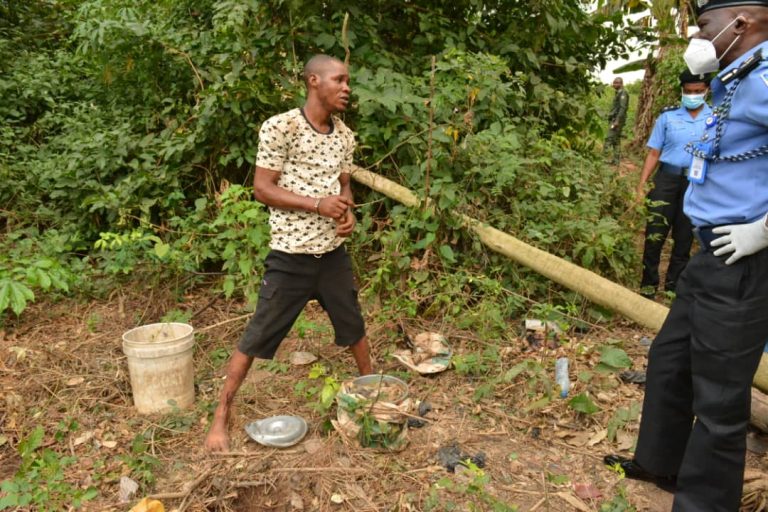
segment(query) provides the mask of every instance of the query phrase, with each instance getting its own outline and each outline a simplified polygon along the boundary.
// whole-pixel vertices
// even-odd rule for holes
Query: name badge
[[[705,182],[708,166],[708,160],[700,155],[703,154],[708,157],[711,153],[712,149],[712,144],[707,142],[696,142],[693,146],[695,150],[689,168],[688,180],[693,183],[698,184],[702,184]]]

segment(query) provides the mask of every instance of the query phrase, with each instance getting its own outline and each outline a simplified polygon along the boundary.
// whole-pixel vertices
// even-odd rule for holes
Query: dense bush
[[[56,244],[46,232],[69,242],[41,251],[57,255],[61,266],[88,265],[95,271],[129,275],[144,269],[174,273],[214,269],[226,274],[221,286],[228,295],[239,289],[251,298],[267,238],[264,209],[247,200],[259,124],[269,116],[301,103],[300,66],[313,53],[326,52],[343,57],[346,34],[351,52],[354,104],[344,120],[359,133],[358,161],[424,194],[429,171],[429,192],[437,209],[411,213],[362,189],[357,191],[362,206],[355,254],[359,266],[381,292],[396,289],[412,278],[413,260],[423,260],[435,290],[453,285],[439,281],[445,268],[471,276],[494,267],[509,286],[522,289],[528,284],[508,280],[523,275],[489,254],[478,259],[479,244],[466,236],[453,212],[467,212],[550,251],[621,280],[634,261],[628,231],[619,218],[624,209],[621,182],[598,165],[590,152],[602,121],[590,105],[591,71],[623,52],[621,18],[587,14],[580,0],[533,2],[464,0],[456,2],[220,1],[78,0],[19,3],[0,0],[0,67],[0,202],[12,206],[0,212],[6,234],[0,243],[11,246],[20,232],[35,238],[37,244]],[[14,265],[0,261],[0,280],[20,282]],[[30,261],[42,250],[30,248],[18,261]],[[350,13],[349,31],[341,34],[344,13]]]

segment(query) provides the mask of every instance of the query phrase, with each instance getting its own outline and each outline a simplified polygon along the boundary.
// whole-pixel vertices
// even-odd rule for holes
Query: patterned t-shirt
[[[342,172],[350,172],[355,145],[354,134],[341,120],[334,116],[330,133],[324,134],[315,130],[305,118],[301,109],[297,108],[270,118],[264,122],[260,130],[256,166],[279,172],[278,186],[302,196],[320,198],[339,194],[341,189],[339,177]],[[270,207],[271,248],[288,253],[309,254],[321,254],[331,251],[343,243],[344,239],[336,236],[336,223],[334,219],[321,216],[316,213]]]

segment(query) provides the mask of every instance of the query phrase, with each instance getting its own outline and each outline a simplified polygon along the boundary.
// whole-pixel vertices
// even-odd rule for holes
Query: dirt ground
[[[633,359],[635,371],[644,369],[647,348],[639,339],[648,333],[623,324],[561,336],[558,348],[532,350],[516,319],[510,319],[510,337],[491,341],[437,322],[399,321],[409,334],[437,329],[448,337],[455,355],[490,354],[480,375],[463,374],[454,369],[429,377],[409,374],[389,355],[401,336],[395,324],[369,306],[366,310],[376,369],[408,379],[410,396],[431,403],[427,426],[409,430],[408,448],[395,454],[366,448],[322,427],[336,410],[320,414],[313,406],[318,400],[296,391],[296,383],[316,384],[308,376],[310,366],[290,365],[290,354],[296,351],[312,352],[338,380],[353,377],[354,364],[347,352],[333,345],[330,326],[318,306],[312,304],[271,363],[256,362],[237,398],[233,419],[231,452],[215,455],[205,454],[202,443],[221,383],[228,352],[234,347],[248,317],[244,304],[212,298],[203,291],[181,297],[161,296],[138,289],[100,301],[36,304],[0,332],[0,479],[11,479],[21,463],[18,444],[39,424],[46,430],[43,447],[77,460],[64,468],[64,480],[76,488],[97,487],[99,495],[82,506],[84,510],[128,510],[146,495],[161,501],[168,511],[342,511],[501,510],[540,511],[607,510],[669,511],[672,496],[651,485],[623,480],[600,463],[605,453],[628,452],[635,442],[637,421],[620,425],[615,440],[607,440],[607,425],[618,409],[642,402],[642,386],[622,383],[615,374],[595,372],[601,345],[621,346]],[[134,410],[126,361],[121,349],[121,334],[132,327],[158,321],[173,310],[189,314],[196,330],[195,375],[196,406],[164,415],[141,416]],[[484,388],[490,377],[501,375],[525,359],[551,372],[555,357],[564,355],[571,360],[572,397],[587,390],[600,411],[590,415],[575,412],[562,398],[531,410],[545,383],[525,375]],[[243,429],[248,422],[276,414],[300,415],[309,422],[309,433],[299,445],[285,449],[266,448],[250,440]],[[450,473],[437,462],[437,451],[452,442],[468,455],[485,453],[484,469]],[[142,484],[137,494],[121,504],[118,491],[121,476],[128,476]],[[750,471],[766,470],[764,456],[749,455]],[[592,376],[587,383],[576,378],[582,371]],[[51,510],[68,508],[65,498]]]

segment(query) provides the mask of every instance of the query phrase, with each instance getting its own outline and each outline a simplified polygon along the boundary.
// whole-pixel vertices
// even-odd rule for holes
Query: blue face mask
[[[697,109],[703,105],[705,96],[704,94],[682,94],[682,106],[689,110],[693,110]]]

